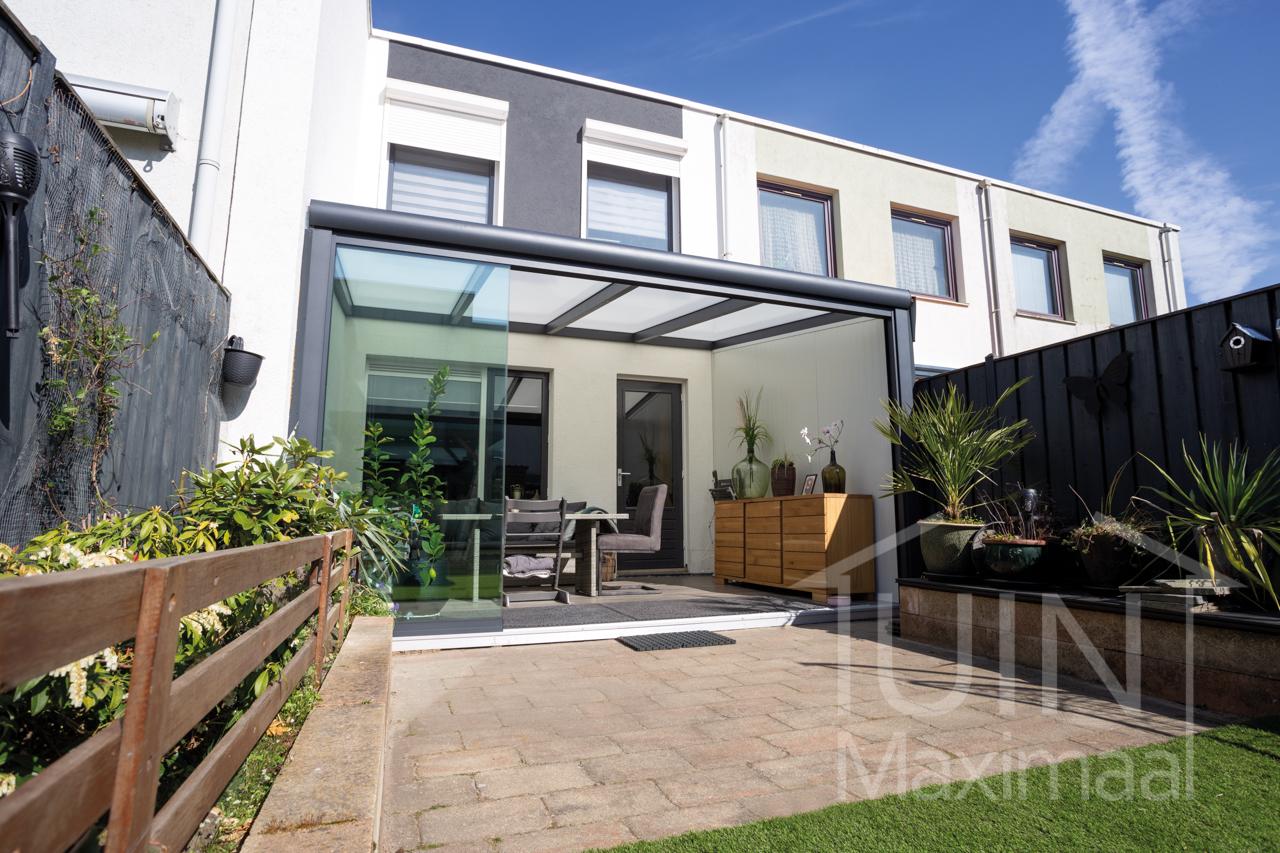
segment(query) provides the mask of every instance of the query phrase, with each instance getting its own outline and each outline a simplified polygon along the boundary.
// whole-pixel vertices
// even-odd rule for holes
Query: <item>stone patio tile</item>
[[[541,799],[532,795],[493,801],[488,801],[425,811],[418,816],[419,831],[422,844],[429,845],[457,842],[478,842],[536,831],[551,826],[552,819]]]
[[[755,764],[755,769],[779,788],[788,790],[826,786],[834,789],[838,776],[838,757],[836,753],[828,752],[785,757]]]
[[[705,805],[678,809],[630,818],[626,823],[639,839],[658,839],[693,831],[739,825],[751,821],[754,817],[739,802],[722,802]]]
[[[595,784],[594,780],[588,776],[578,764],[573,762],[527,766],[481,772],[475,776],[475,783],[482,799],[498,799],[526,794],[539,795],[550,792]]]
[[[937,714],[931,713],[922,713],[919,718],[938,729],[946,731],[956,731],[979,727],[985,727],[996,728],[1009,721],[981,710],[962,706],[956,709]]]
[[[548,689],[527,695],[528,702],[536,708],[561,708],[568,705],[579,705],[606,701],[607,696],[597,689],[567,688],[560,689]]]
[[[637,815],[670,810],[673,804],[652,781],[637,782],[577,788],[548,794],[543,799],[558,825],[574,825],[622,819]]]
[[[794,710],[795,706],[775,697],[756,700],[737,700],[706,706],[706,709],[721,717],[730,718],[765,715],[775,715],[779,712]]]
[[[610,737],[623,750],[629,752],[643,752],[665,748],[675,748],[705,742],[706,736],[694,726],[686,725],[670,725],[662,728],[654,728],[616,733]]]
[[[414,732],[435,732],[458,731],[465,734],[497,729],[503,727],[503,722],[496,713],[450,713],[429,712],[413,718]],[[417,702],[413,699],[393,700],[393,704],[400,702]]]
[[[615,732],[643,728],[639,718],[632,715],[624,714],[616,717],[583,717],[573,718],[551,726],[551,731],[561,737],[581,737],[602,735],[607,736]]]
[[[771,669],[767,670],[758,670],[744,669],[741,673],[737,673],[730,676],[738,683],[744,685],[772,684],[779,682],[779,676],[777,672]]]
[[[707,770],[699,769],[677,776],[657,780],[657,785],[670,801],[681,807],[687,807],[725,801],[733,801],[779,790],[776,785],[760,773],[750,767],[734,766]]]
[[[726,697],[721,696],[718,705],[698,705],[679,708],[663,708],[639,711],[631,716],[642,728],[667,728],[678,722],[686,726],[696,723],[717,721],[725,717],[714,708],[723,707]]]
[[[788,726],[773,717],[762,715],[702,723],[695,726],[709,738],[723,740],[744,737],[755,737],[787,730]]]
[[[1101,750],[1112,750],[1163,742],[1170,739],[1167,735],[1135,727],[1119,727],[1107,729],[1076,732],[1070,739],[1089,747]]]
[[[661,706],[648,697],[637,696],[624,699],[608,699],[603,701],[577,705],[578,712],[585,718],[617,718],[647,711],[663,710]]]
[[[847,792],[841,791],[836,785],[832,784],[781,791],[777,793],[758,795],[740,801],[741,806],[753,815],[754,819],[764,819],[787,816],[817,810],[839,802],[846,802],[854,799]]]
[[[851,776],[900,772],[912,766],[935,764],[949,759],[951,755],[935,746],[911,738],[901,737],[885,741],[850,745],[842,753],[844,759],[850,762],[846,772]]]
[[[893,718],[924,713],[924,707],[915,702],[905,699],[892,698],[881,696],[874,699],[852,702],[842,702],[841,706],[845,708],[850,712],[870,720]]]
[[[519,747],[529,744],[542,742],[548,740],[548,733],[545,728],[525,727],[504,727],[495,729],[460,733],[466,749],[473,750],[500,747]]]
[[[865,722],[865,718],[841,707],[828,705],[823,707],[790,709],[774,712],[769,715],[785,724],[787,728],[802,730],[817,728],[826,726],[849,727]]]
[[[705,742],[697,745],[682,747],[678,750],[679,754],[695,768],[706,769],[765,761],[785,757],[786,753],[781,749],[759,738],[749,737]]]
[[[722,674],[692,676],[684,675],[682,671],[678,671],[677,677],[661,679],[675,691],[690,692],[740,686],[740,682]]]
[[[866,742],[844,729],[836,726],[824,726],[815,728],[781,732],[764,736],[765,741],[791,755],[803,755],[822,751],[832,752],[842,748],[851,742],[856,743]]]
[[[947,731],[917,735],[920,741],[955,756],[977,755],[989,752],[998,752],[1018,748],[1028,743],[1024,738],[1014,737],[1006,732],[984,728],[977,728],[957,731]]]
[[[922,719],[911,717],[895,717],[854,723],[846,726],[847,730],[868,741],[883,741],[902,736],[918,736],[941,731]]]
[[[461,750],[465,744],[459,731],[446,731],[432,734],[419,734],[407,735],[396,738],[395,743],[395,750],[398,755],[409,757],[424,755],[430,755]]]
[[[659,694],[653,697],[656,703],[667,709],[683,709],[698,706],[704,706],[724,702],[736,697],[729,695],[732,688],[725,691],[711,689],[705,689]]]
[[[416,817],[410,814],[389,814],[384,812],[381,816],[379,827],[378,850],[395,852],[402,851],[412,851],[417,850],[421,843],[418,830],[418,825]]]
[[[691,764],[676,751],[671,749],[658,749],[645,752],[627,753],[583,760],[582,767],[591,778],[598,782],[607,784],[645,780],[680,774],[694,768]]]
[[[404,782],[398,782],[389,779],[382,792],[382,807],[384,814],[415,813],[430,809],[475,802],[480,798],[470,775],[456,775]]]
[[[507,747],[496,747],[488,749],[467,750],[431,756],[423,756],[413,759],[416,776],[421,779],[452,775],[521,765],[521,757],[515,748]]]
[[[560,827],[503,839],[496,845],[499,853],[566,853],[587,849],[606,849],[636,841],[636,837],[622,821],[605,821],[574,826]]]
[[[787,700],[801,693],[794,688],[776,681],[755,683],[733,687],[724,688],[722,692],[732,698],[742,700],[753,700],[767,698],[778,698]]]
[[[506,672],[492,672],[476,675],[447,677],[442,679],[443,687],[449,690],[477,687],[482,688],[500,685],[507,685],[515,683],[513,675]]]
[[[620,746],[608,737],[600,735],[581,737],[560,737],[550,736],[541,742],[528,743],[517,748],[527,764],[546,764],[578,760],[606,755],[616,754],[621,751]]]

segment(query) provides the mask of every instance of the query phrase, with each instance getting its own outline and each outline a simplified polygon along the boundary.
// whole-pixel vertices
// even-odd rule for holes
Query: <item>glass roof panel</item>
[[[609,284],[607,281],[559,276],[524,270],[512,270],[510,274],[510,321],[515,322],[546,324]]]
[[[711,320],[672,332],[668,336],[705,341],[718,341],[813,317],[827,312],[821,310],[800,308],[768,304],[760,304]]]
[[[346,246],[337,248],[335,270],[336,285],[345,288],[353,305],[358,307],[449,315],[465,288],[480,286],[493,270],[493,266],[410,253]],[[505,302],[505,287],[502,294]]]
[[[571,328],[587,329],[628,333],[634,333],[718,302],[723,301],[722,297],[643,287],[637,288],[612,301],[573,324]]]

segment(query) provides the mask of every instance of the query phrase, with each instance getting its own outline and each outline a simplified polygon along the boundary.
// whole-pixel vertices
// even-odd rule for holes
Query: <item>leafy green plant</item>
[[[1006,388],[990,406],[978,406],[961,396],[953,383],[940,392],[927,391],[917,396],[910,408],[897,401],[887,399],[883,404],[888,420],[875,422],[876,429],[893,445],[901,449],[901,464],[891,472],[883,491],[892,495],[917,493],[939,506],[943,519],[950,522],[979,521],[973,515],[972,497],[982,483],[994,483],[990,473],[1034,439],[1024,418],[1005,425],[999,415],[999,407],[1029,380],[1025,378]]]
[[[1193,551],[1214,578],[1219,571],[1246,582],[1266,605],[1280,611],[1274,568],[1280,553],[1280,451],[1271,451],[1258,466],[1250,468],[1248,450],[1234,441],[1229,444],[1211,443],[1201,434],[1199,457],[1193,456],[1184,442],[1181,449],[1188,486],[1149,457],[1143,456],[1164,482],[1164,487],[1149,490],[1158,500],[1148,502],[1166,513],[1166,523],[1172,541]]]
[[[1067,543],[1077,551],[1085,552],[1098,540],[1106,539],[1118,546],[1122,544],[1130,551],[1135,563],[1146,550],[1148,540],[1155,532],[1155,525],[1147,514],[1140,511],[1133,501],[1117,513],[1114,507],[1115,498],[1124,472],[1129,464],[1128,460],[1114,474],[1100,502],[1097,510],[1093,510],[1073,487],[1072,491],[1086,511],[1086,518],[1066,536]],[[1153,554],[1148,562],[1156,558]]]
[[[128,369],[135,365],[160,335],[157,330],[146,343],[135,339],[122,319],[118,284],[109,278],[110,266],[99,259],[108,249],[97,240],[101,231],[110,226],[101,208],[89,208],[84,222],[71,223],[74,235],[69,252],[60,256],[45,254],[42,258],[50,295],[48,323],[40,331],[46,365],[39,393],[46,398],[49,413],[46,429],[51,445],[43,457],[41,480],[55,480],[67,467],[66,453],[84,449],[89,457],[87,478],[101,508],[108,505],[100,489],[101,466],[111,443],[111,433],[121,400],[120,386]],[[46,490],[53,502],[54,490]],[[53,507],[60,517],[63,508]]]
[[[0,545],[0,584],[8,578],[52,572],[84,570],[134,561],[278,541],[351,526],[362,543],[379,535],[380,515],[359,496],[341,496],[337,488],[346,475],[323,463],[331,454],[298,437],[280,438],[262,445],[250,437],[236,444],[234,460],[191,475],[173,506],[126,514],[109,513],[79,525],[64,523],[16,549]],[[100,651],[23,684],[0,698],[0,794],[12,789],[123,713],[133,649],[130,641]],[[179,674],[271,614],[307,587],[306,570],[290,573],[181,618],[175,671]],[[165,758],[162,786],[170,790],[282,670],[301,637],[294,637],[277,648],[259,671],[251,674]],[[351,593],[363,612],[388,611],[380,596],[359,585]]]
[[[364,431],[364,442],[362,448],[362,490],[373,502],[384,501],[395,491],[396,479],[394,467],[390,464],[391,454],[384,449],[385,445],[392,443],[393,439],[385,434],[383,425],[377,421],[369,421]]]
[[[737,441],[738,446],[745,448],[748,456],[754,458],[757,446],[767,445],[772,439],[768,430],[761,421],[760,410],[763,388],[759,388],[753,398],[749,392],[745,392],[737,401],[739,416],[739,424],[732,430],[732,435]]]

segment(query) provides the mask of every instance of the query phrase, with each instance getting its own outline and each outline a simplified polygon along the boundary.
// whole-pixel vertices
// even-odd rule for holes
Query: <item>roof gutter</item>
[[[515,258],[550,259],[599,269],[637,272],[683,280],[715,283],[767,293],[788,294],[871,308],[910,310],[912,294],[898,288],[794,272],[712,258],[625,246],[613,243],[554,235],[502,226],[484,225],[421,215],[322,201],[311,201],[308,214],[309,226],[340,232],[404,240],[420,244],[494,252]]]

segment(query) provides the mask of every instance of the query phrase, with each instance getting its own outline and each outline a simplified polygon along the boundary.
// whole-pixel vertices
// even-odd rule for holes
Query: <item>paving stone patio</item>
[[[1178,706],[1154,704],[1139,710],[1115,704],[1094,688],[1064,678],[1052,689],[1031,669],[1005,677],[987,665],[965,665],[930,647],[880,641],[875,623],[855,623],[842,635],[833,625],[732,631],[735,646],[639,653],[609,641],[403,654],[393,657],[387,757],[381,824],[381,851],[576,851],[809,811],[838,802],[878,797],[938,782],[970,779],[1128,746],[1158,742],[1191,731]]]

